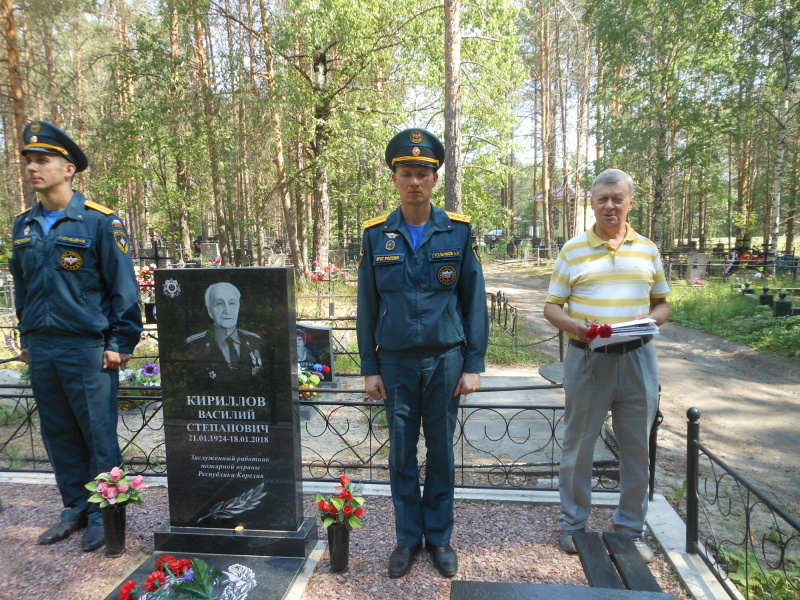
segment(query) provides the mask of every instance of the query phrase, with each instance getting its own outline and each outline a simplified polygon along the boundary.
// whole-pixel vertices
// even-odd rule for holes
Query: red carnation
[[[164,554],[157,558],[155,562],[154,570],[161,570],[171,562],[175,561],[177,559],[173,556],[168,554]]]
[[[124,583],[120,590],[119,594],[120,600],[133,600],[134,597],[132,593],[136,586],[136,582],[133,580],[129,580]]]
[[[145,582],[144,587],[145,591],[149,592],[153,592],[162,587],[166,584],[166,575],[161,571],[153,571],[147,578]]]
[[[598,337],[600,331],[600,327],[596,324],[592,324],[588,331],[586,333],[586,338],[589,340],[593,340],[597,337]]]
[[[348,504],[343,507],[343,510],[345,517],[350,517],[353,513],[353,506]]]
[[[169,569],[173,575],[178,576],[185,574],[188,570],[192,568],[192,561],[189,559],[178,559],[169,563]]]
[[[609,325],[607,324],[603,324],[599,329],[599,336],[602,338],[610,338],[613,332],[613,328]]]
[[[330,367],[326,365],[323,365],[322,368],[323,373],[327,374],[330,373]]]
[[[357,517],[361,517],[364,513],[365,512],[363,507],[359,507],[355,509],[354,514]]]

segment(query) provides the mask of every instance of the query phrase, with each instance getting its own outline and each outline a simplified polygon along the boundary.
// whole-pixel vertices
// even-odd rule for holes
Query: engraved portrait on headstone
[[[258,374],[263,369],[263,341],[260,335],[237,326],[241,302],[241,292],[229,282],[218,282],[207,287],[204,296],[205,305],[211,320],[207,329],[189,336],[185,341],[189,353],[196,361],[204,363],[202,368],[209,379],[217,381],[229,381],[248,378]]]

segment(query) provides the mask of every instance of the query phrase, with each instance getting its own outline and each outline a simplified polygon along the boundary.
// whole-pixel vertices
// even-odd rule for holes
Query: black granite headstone
[[[297,374],[293,275],[291,269],[267,268],[229,269],[156,270],[156,296],[162,380],[170,521],[155,534],[157,550],[259,555],[308,556],[316,530],[311,519],[303,519],[299,426],[293,408],[293,387]]]

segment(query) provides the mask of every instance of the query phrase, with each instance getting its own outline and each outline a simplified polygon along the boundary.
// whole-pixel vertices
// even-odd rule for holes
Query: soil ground
[[[701,440],[705,446],[730,466],[744,475],[797,519],[800,502],[800,397],[800,363],[761,352],[704,332],[667,322],[655,340],[660,361],[661,405],[664,420],[659,430],[656,491],[669,499],[685,482],[685,456],[688,409],[695,407],[700,410]],[[543,318],[543,307],[550,275],[532,274],[532,266],[517,262],[484,261],[484,270],[488,292],[503,291],[535,338],[550,338],[556,330]],[[557,339],[538,346],[544,356],[551,361],[559,361]]]

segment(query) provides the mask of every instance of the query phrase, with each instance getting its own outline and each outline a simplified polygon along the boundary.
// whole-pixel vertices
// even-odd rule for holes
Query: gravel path
[[[59,517],[60,503],[56,489],[45,485],[0,483],[0,497],[4,510],[0,515],[0,563],[3,567],[4,580],[0,588],[0,600],[57,598],[61,600],[103,600],[153,549],[153,531],[168,519],[166,488],[149,488],[144,492],[145,506],[131,506],[128,511],[127,553],[118,559],[105,558],[101,552],[83,553],[80,549],[80,533],[61,543],[48,546],[35,545],[36,537]],[[457,501],[453,545],[459,552],[460,567],[457,579],[465,580],[588,585],[577,558],[561,553],[555,545],[558,533],[556,523],[557,507],[511,503]],[[387,558],[394,545],[393,512],[387,497],[367,497],[365,528],[351,534],[350,568],[346,574],[330,574],[327,550],[302,595],[302,600],[329,600],[333,598],[347,598],[355,600],[445,600],[449,598],[450,582],[435,571],[427,555],[421,554],[409,575],[396,581],[386,575]],[[659,556],[651,567],[662,588],[683,600],[689,598],[680,589],[666,562]],[[610,509],[598,509],[590,521],[590,529],[601,530],[609,528]],[[306,496],[306,515],[315,515],[313,497]],[[247,600],[259,600],[252,592]]]

